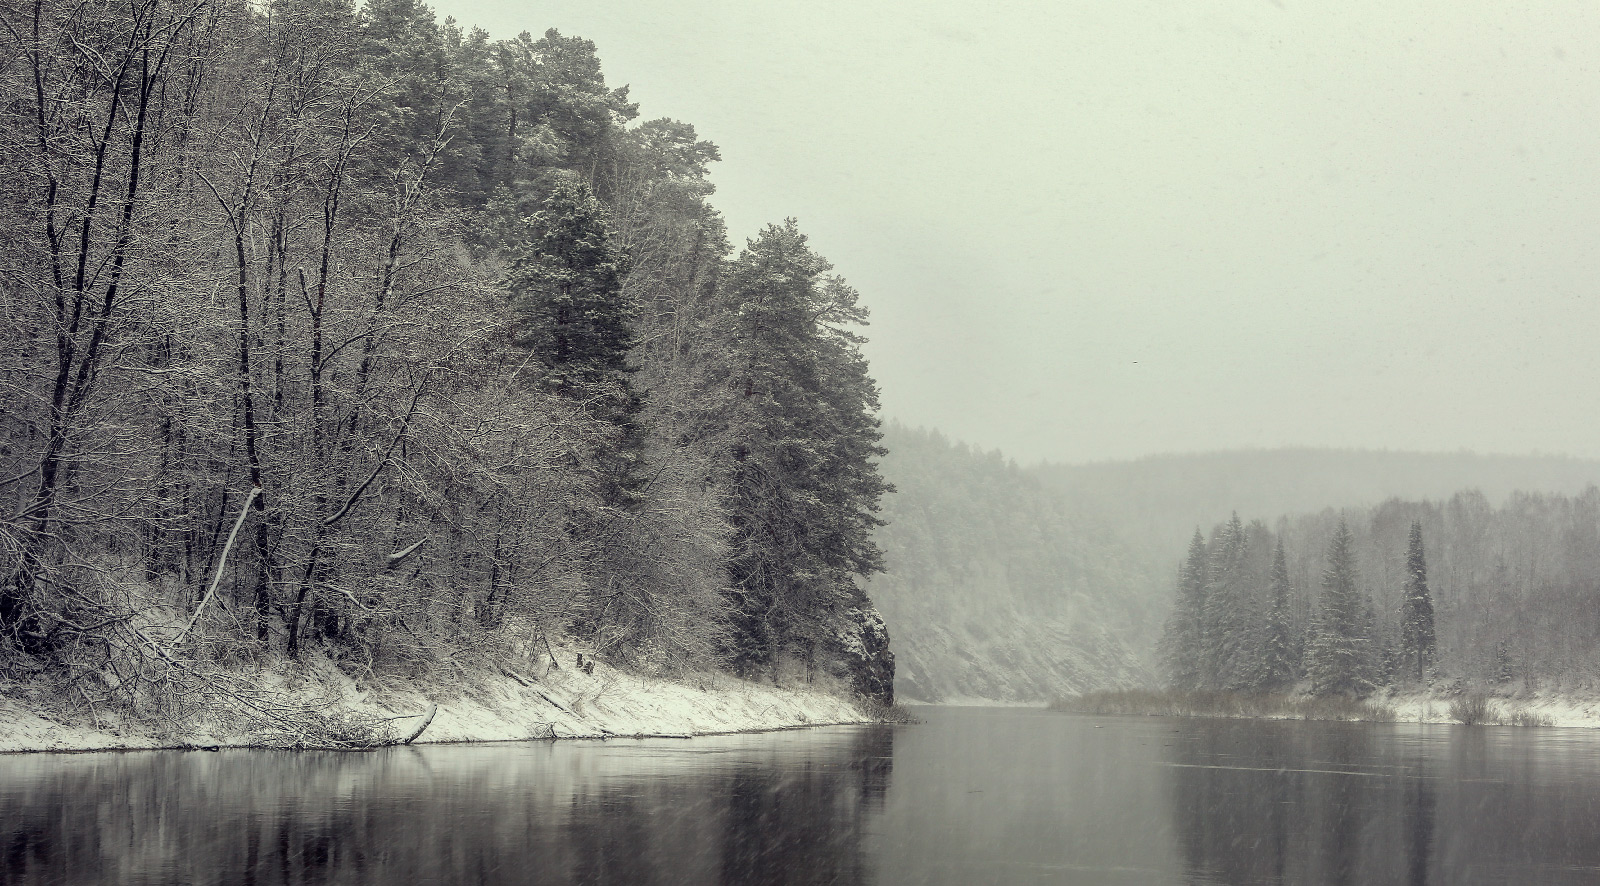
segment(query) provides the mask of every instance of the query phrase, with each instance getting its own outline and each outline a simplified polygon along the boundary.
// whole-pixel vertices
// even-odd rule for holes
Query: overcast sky
[[[436,11],[503,37],[552,27],[596,41],[610,85],[630,84],[643,118],[681,118],[722,148],[715,200],[739,243],[766,224],[792,215],[873,310],[868,356],[883,390],[884,414],[1034,462],[1117,459],[1161,452],[1297,445],[1600,456],[1600,3],[1475,1],[999,2],[521,2],[438,0]]]

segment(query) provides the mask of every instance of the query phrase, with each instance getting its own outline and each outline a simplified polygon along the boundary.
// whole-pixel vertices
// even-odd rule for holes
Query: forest
[[[1592,691],[1600,678],[1600,489],[1592,486],[1579,494],[1515,493],[1497,508],[1480,492],[1468,490],[1441,501],[1391,499],[1374,507],[1331,510],[1279,520],[1275,532],[1259,519],[1246,525],[1236,515],[1206,536],[1196,529],[1178,574],[1174,606],[1159,648],[1166,679],[1174,688],[1234,691],[1281,691],[1300,684],[1316,694],[1366,695],[1382,687],[1455,691],[1470,687],[1533,691]]]
[[[6,4],[0,14],[0,679],[45,688],[68,702],[169,718],[199,706],[244,704],[253,669],[314,654],[350,673],[417,675],[545,655],[565,641],[641,674],[715,667],[766,680],[787,669],[892,701],[893,660],[881,619],[856,580],[883,568],[873,535],[883,494],[877,389],[860,350],[867,309],[790,219],[769,226],[737,250],[710,200],[717,147],[680,120],[644,120],[626,88],[607,87],[593,43],[554,31],[495,40],[410,0],[98,0]]]

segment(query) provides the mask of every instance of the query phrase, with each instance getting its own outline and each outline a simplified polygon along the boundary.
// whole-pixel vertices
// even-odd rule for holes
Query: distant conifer
[[[1295,682],[1297,666],[1294,660],[1292,630],[1289,613],[1291,590],[1282,538],[1279,538],[1275,547],[1269,583],[1268,606],[1260,650],[1261,654],[1257,687],[1266,691],[1284,690]]]
[[[1426,678],[1426,672],[1433,662],[1436,650],[1433,607],[1427,580],[1427,570],[1420,522],[1413,522],[1410,530],[1405,584],[1401,613],[1401,658],[1405,675],[1422,683]]]
[[[1310,649],[1308,670],[1314,694],[1364,696],[1373,688],[1371,676],[1371,643],[1366,634],[1363,601],[1356,588],[1354,557],[1351,533],[1342,519],[1328,548],[1328,564],[1323,574],[1320,606],[1316,635]]]
[[[1203,623],[1207,577],[1206,546],[1200,530],[1196,527],[1186,558],[1179,571],[1174,606],[1162,639],[1161,656],[1169,684],[1172,688],[1188,690],[1200,688],[1202,682],[1201,663],[1203,644]]]
[[[1206,688],[1236,691],[1250,688],[1253,682],[1255,621],[1248,565],[1248,537],[1236,512],[1214,539],[1204,611],[1203,673]]]

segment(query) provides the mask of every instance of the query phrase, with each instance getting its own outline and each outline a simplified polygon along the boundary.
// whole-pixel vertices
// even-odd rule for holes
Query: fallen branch
[[[402,745],[408,745],[415,741],[431,723],[437,711],[438,707],[435,703],[431,708],[423,722],[418,727],[408,738],[401,742]]]
[[[568,707],[560,702],[550,695],[539,689],[535,688],[533,691],[557,709],[577,718],[579,716]]]
[[[511,678],[519,684],[525,687],[529,687],[531,684],[526,680],[514,672],[505,668],[500,668],[501,672],[506,676]]]

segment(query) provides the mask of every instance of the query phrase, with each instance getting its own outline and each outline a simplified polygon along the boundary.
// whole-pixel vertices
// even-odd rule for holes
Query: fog
[[[645,118],[680,117],[722,148],[717,201],[738,241],[791,214],[864,295],[875,313],[870,354],[888,415],[1030,459],[1091,460],[1160,452],[1291,445],[1600,455],[1595,419],[1577,406],[1600,365],[1591,337],[1597,317],[1595,230],[1599,12],[1584,3],[1015,3],[524,3],[442,0],[435,9],[500,37],[552,27],[596,41],[611,85],[629,84]]]

